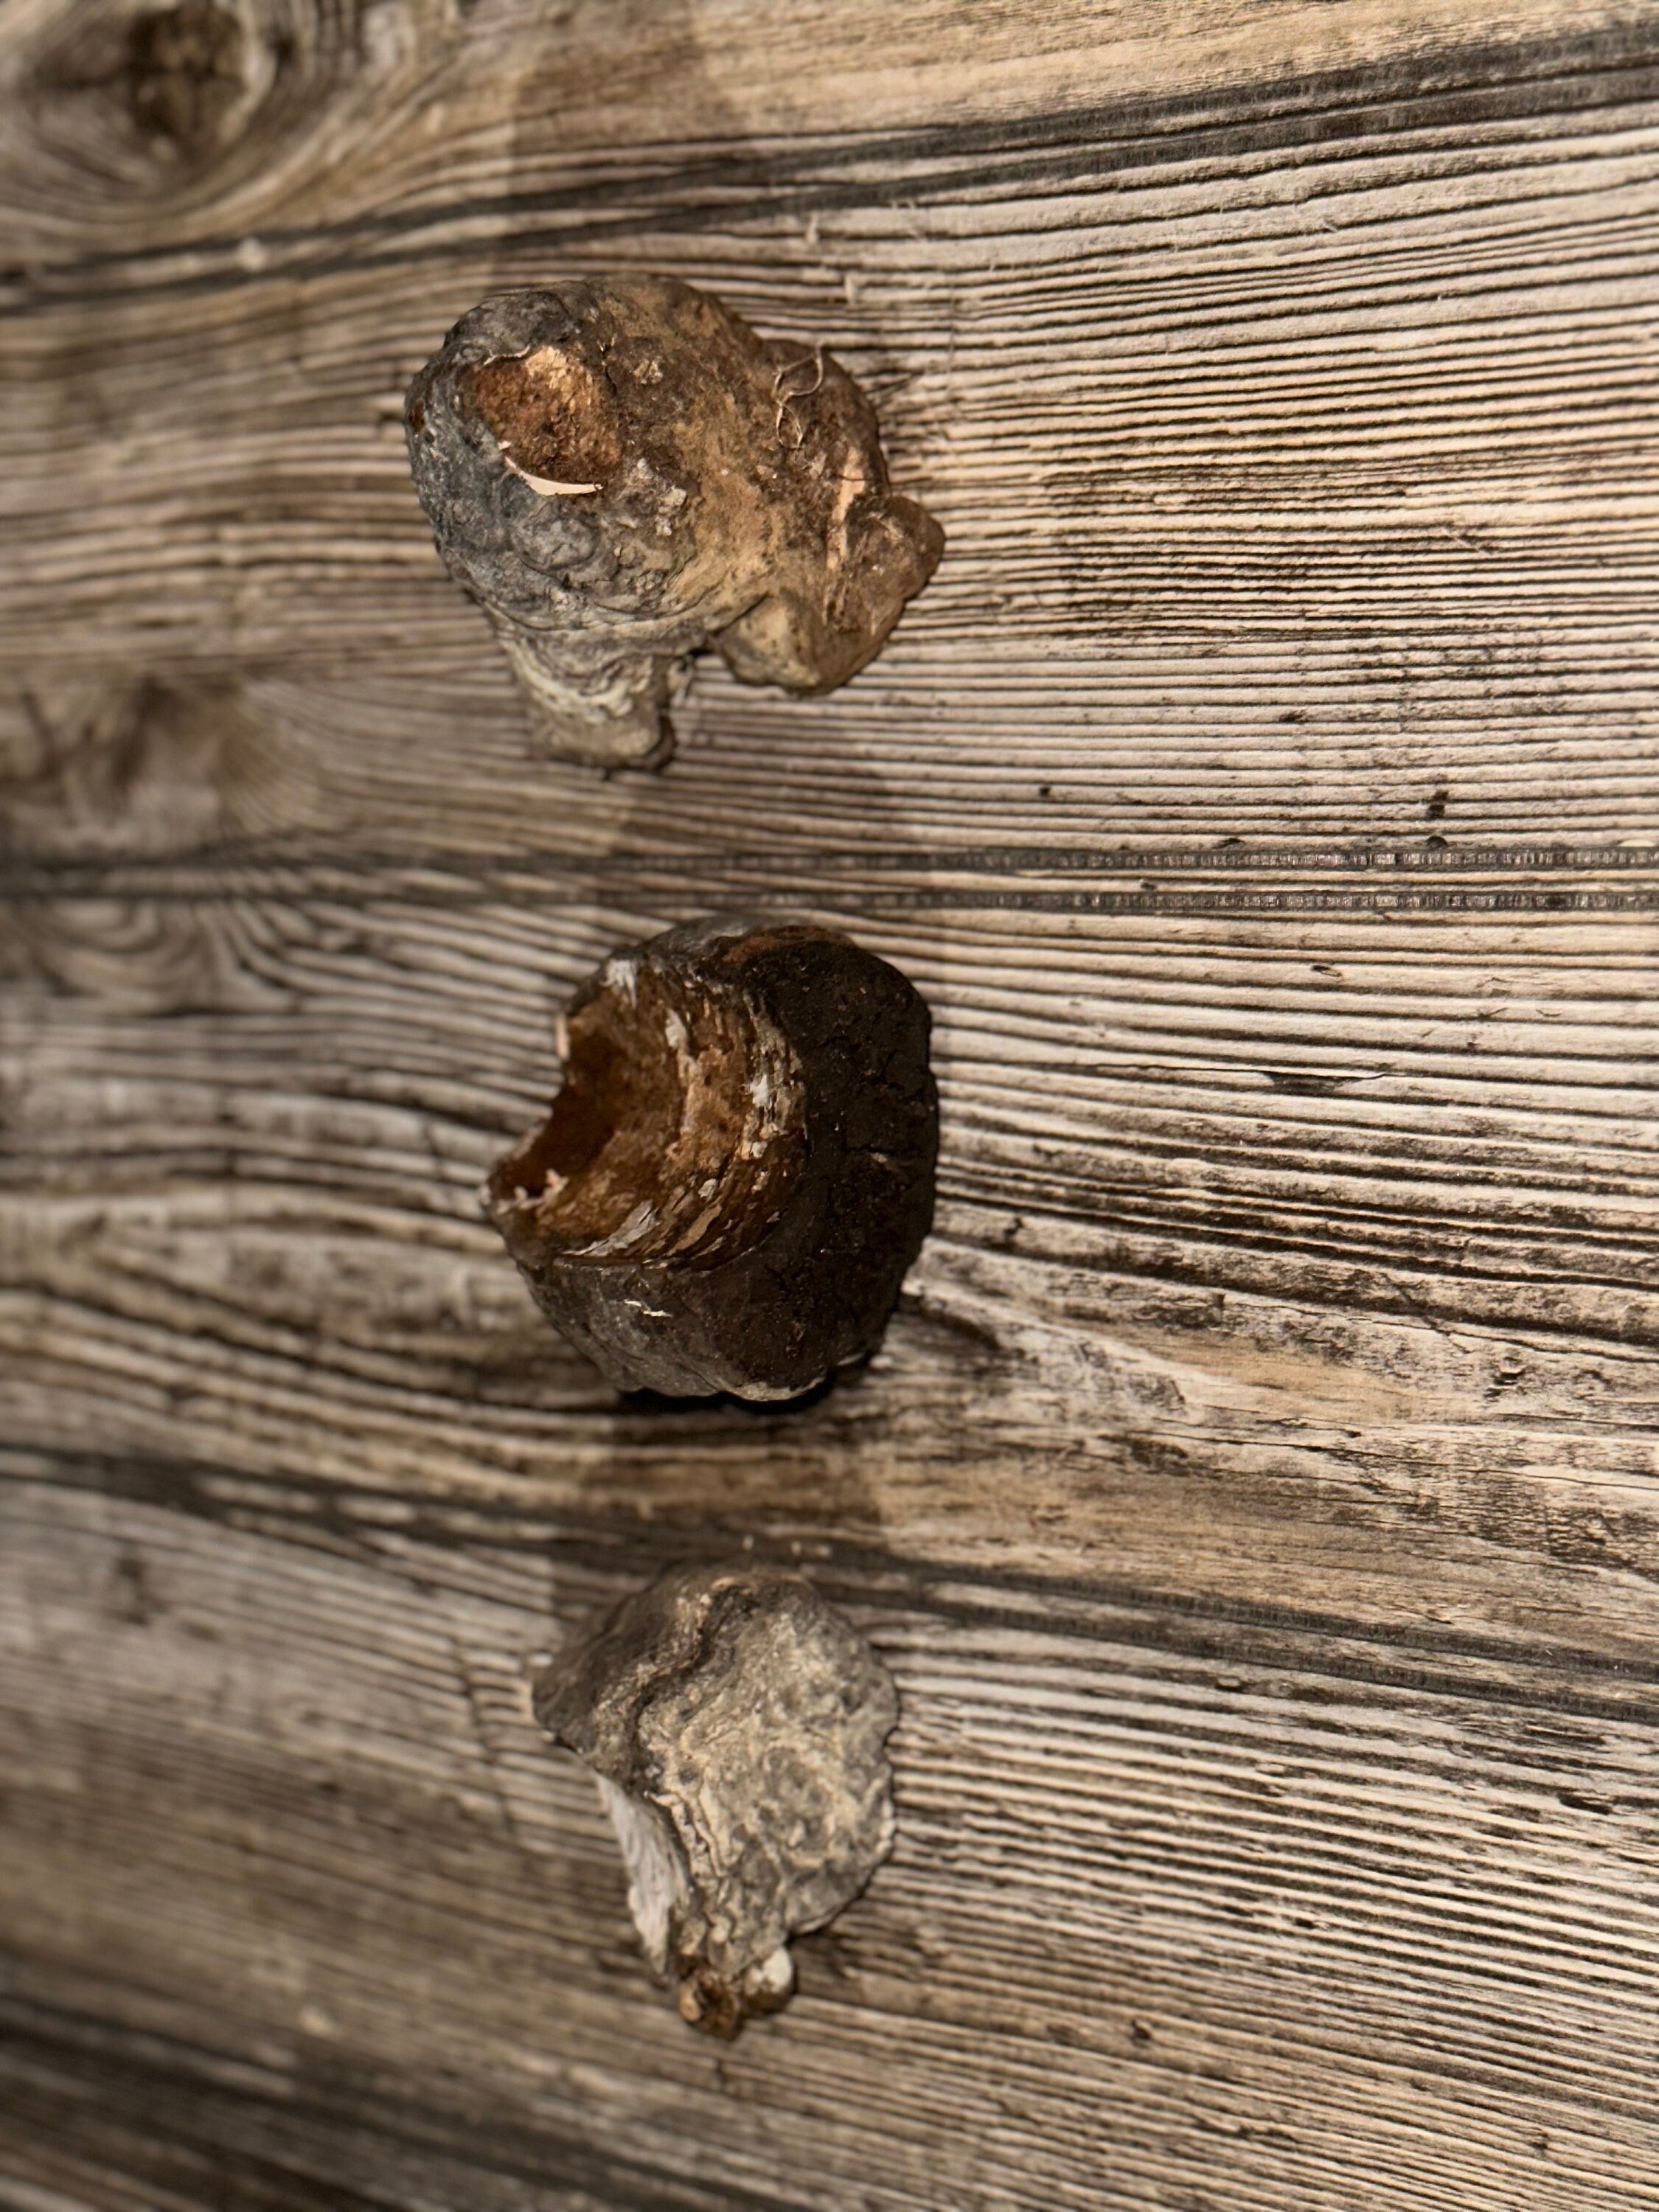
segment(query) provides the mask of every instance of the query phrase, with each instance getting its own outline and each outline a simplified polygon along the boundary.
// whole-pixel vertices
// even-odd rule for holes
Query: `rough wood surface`
[[[1650,2077],[1659,2025],[1659,1358],[1655,611],[1659,577],[1659,7],[1579,0],[933,5],[276,0],[161,29],[82,0],[17,0],[3,21],[0,756],[5,778],[0,1465],[0,2204],[9,2212],[1647,2212],[1659,2190]],[[652,268],[710,286],[769,335],[825,340],[877,399],[894,472],[945,524],[947,556],[875,665],[833,698],[795,703],[700,672],[665,775],[599,777],[531,759],[508,676],[434,557],[401,453],[400,394],[446,326],[492,287]],[[550,1007],[612,946],[732,904],[849,926],[929,997],[945,1127],[937,1224],[879,1362],[800,1414],[621,1407],[546,1333],[476,1205],[480,1175],[544,1103]],[[620,1861],[586,1772],[549,1754],[529,1717],[526,1672],[579,1620],[673,1564],[742,1553],[798,1564],[871,1636],[900,1684],[896,1854],[830,1933],[801,1942],[797,2002],[714,2051],[665,2014],[633,1945]]]

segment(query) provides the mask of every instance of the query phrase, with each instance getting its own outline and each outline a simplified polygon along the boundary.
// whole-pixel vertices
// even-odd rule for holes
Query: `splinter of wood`
[[[794,1987],[788,1938],[822,1927],[863,1889],[893,1844],[895,1820],[884,1742],[897,1721],[897,1694],[884,1664],[858,1631],[798,1576],[741,1564],[680,1571],[623,1602],[590,1640],[550,1667],[533,1686],[534,1709],[543,1727],[593,1770],[628,1865],[629,1907],[654,1970],[678,1985],[682,2015],[710,2033],[732,2035],[748,2015],[778,2009]]]
[[[916,991],[896,969],[840,933],[805,924],[720,918],[684,926],[612,957],[576,992],[561,1022],[562,1085],[548,1117],[499,1163],[484,1186],[484,1204],[545,1315],[621,1389],[773,1401],[797,1396],[875,1348],[931,1220],[937,1140],[937,1096],[928,1065],[929,1013]]]
[[[410,386],[404,418],[416,485],[449,569],[487,611],[527,699],[538,738],[556,757],[606,764],[665,759],[672,744],[665,704],[684,658],[712,642],[739,680],[811,694],[839,686],[872,659],[940,557],[943,533],[918,503],[890,490],[872,404],[827,351],[766,341],[716,301],[672,279],[634,277],[516,292],[488,300],[460,320]]]

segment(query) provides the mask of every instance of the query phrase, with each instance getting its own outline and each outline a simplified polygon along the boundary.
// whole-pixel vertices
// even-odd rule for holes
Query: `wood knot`
[[[246,88],[246,37],[239,18],[215,0],[180,0],[180,4],[138,15],[129,29],[125,71],[130,112],[140,132],[192,161],[204,159],[218,147],[227,118]]]

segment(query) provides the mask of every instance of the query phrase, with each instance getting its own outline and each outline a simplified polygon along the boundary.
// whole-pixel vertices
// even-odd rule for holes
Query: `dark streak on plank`
[[[1421,63],[1238,87],[1246,111],[1219,125],[1206,112],[1227,104],[1226,94],[1145,104],[1113,103],[1069,112],[776,149],[761,158],[750,150],[671,167],[676,149],[629,149],[649,178],[649,198],[638,212],[591,216],[596,198],[612,204],[629,188],[627,178],[586,179],[558,190],[363,213],[339,224],[262,229],[257,268],[250,268],[242,239],[204,236],[184,245],[78,257],[59,266],[33,267],[0,287],[0,303],[12,314],[56,305],[94,304],[126,289],[86,283],[91,275],[129,276],[147,296],[186,296],[286,278],[356,274],[454,255],[470,261],[493,231],[522,251],[589,249],[647,226],[653,232],[801,217],[855,207],[948,204],[994,191],[1017,202],[1022,187],[1072,191],[1160,166],[1244,162],[1271,153],[1292,153],[1314,171],[1355,138],[1586,113],[1659,95],[1659,70],[1644,25],[1530,46],[1476,42],[1440,60],[1443,81],[1425,87]],[[179,258],[208,258],[217,265],[169,274]],[[605,155],[579,145],[568,149],[574,167]],[[825,176],[852,167],[867,173],[836,184]],[[573,217],[544,231],[536,218]],[[382,238],[413,241],[376,248]]]
[[[10,2154],[24,2166],[62,2142],[80,2158],[99,2154],[124,2177],[228,2212],[234,2204],[220,2194],[234,2160],[234,2212],[283,2212],[303,2201],[307,2212],[372,2212],[399,2199],[386,2186],[444,2184],[466,2191],[469,2203],[507,2212],[532,2188],[537,2205],[585,2204],[615,2212],[787,2212],[790,2200],[720,2183],[717,2191],[662,2166],[601,2155],[572,2135],[526,2125],[510,2112],[447,2111],[430,2096],[389,2095],[386,2081],[331,2057],[301,2075],[243,2063],[228,2069],[222,2053],[168,2036],[125,2036],[98,2018],[0,1997],[0,2079],[29,2121],[26,2133],[0,2122],[0,2159]]]

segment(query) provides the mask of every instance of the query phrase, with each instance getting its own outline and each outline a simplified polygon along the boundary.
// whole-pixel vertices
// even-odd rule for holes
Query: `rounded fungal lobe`
[[[465,315],[411,384],[404,415],[413,478],[446,562],[486,611],[529,701],[540,738],[556,757],[606,764],[664,757],[671,740],[665,709],[679,663],[711,641],[741,680],[806,693],[835,688],[869,661],[940,557],[943,533],[919,504],[890,490],[873,407],[828,352],[767,342],[714,300],[672,279],[635,277],[501,295]]]
[[[806,925],[723,918],[686,926],[610,958],[572,999],[561,1024],[563,1081],[548,1116],[500,1162],[485,1184],[485,1206],[545,1315],[621,1389],[774,1401],[797,1396],[875,1348],[931,1220],[937,1139],[937,1097],[927,1060],[929,1016],[917,993],[896,969],[839,933]]]
[[[742,1564],[679,1571],[623,1603],[593,1636],[554,1662],[533,1686],[534,1709],[544,1728],[594,1771],[629,1866],[630,1909],[654,1970],[678,1985],[682,2015],[706,2031],[730,2036],[750,2014],[777,2009],[794,1986],[788,1938],[824,1925],[862,1889],[894,1842],[891,1772],[883,1747],[897,1719],[897,1694],[884,1665],[859,1632],[798,1576]]]

